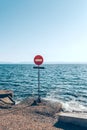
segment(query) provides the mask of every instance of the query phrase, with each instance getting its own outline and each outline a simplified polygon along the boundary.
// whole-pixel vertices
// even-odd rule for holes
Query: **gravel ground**
[[[55,124],[57,120],[55,116],[55,112],[57,111],[57,106],[58,108],[58,112],[59,110],[61,105],[55,106],[54,108],[54,104],[52,108],[52,104],[46,102],[38,104],[31,104],[34,102],[31,100],[27,99],[25,100],[21,103],[11,107],[12,108],[8,107],[6,109],[1,107],[0,112],[0,130],[61,130],[63,129],[59,129],[54,126],[54,124]]]

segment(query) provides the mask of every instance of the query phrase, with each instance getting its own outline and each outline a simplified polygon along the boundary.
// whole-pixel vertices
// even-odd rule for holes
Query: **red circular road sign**
[[[41,65],[43,62],[43,57],[40,55],[36,55],[34,58],[34,63],[37,65]]]

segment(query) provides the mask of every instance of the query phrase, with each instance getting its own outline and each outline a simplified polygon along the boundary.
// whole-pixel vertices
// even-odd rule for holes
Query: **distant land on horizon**
[[[56,62],[52,61],[54,62],[45,62],[41,65],[46,64],[87,64],[87,62]],[[0,64],[36,64],[33,62],[7,62],[1,61]]]

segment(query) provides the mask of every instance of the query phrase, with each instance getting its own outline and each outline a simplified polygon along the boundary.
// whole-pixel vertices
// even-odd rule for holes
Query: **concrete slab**
[[[58,114],[59,116],[58,122],[59,121],[66,123],[70,123],[84,127],[87,127],[87,113],[64,113],[62,112]]]

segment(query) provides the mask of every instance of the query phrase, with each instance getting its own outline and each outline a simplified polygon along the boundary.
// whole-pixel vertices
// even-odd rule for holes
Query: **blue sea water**
[[[40,70],[40,93],[41,97],[52,101],[56,101],[61,102],[65,111],[76,111],[87,112],[87,65],[85,64],[46,64],[42,66],[46,67],[45,68],[44,70]],[[34,64],[1,64],[0,67],[0,90],[12,90],[14,93],[14,99],[17,103],[27,97],[32,97],[36,98],[38,93],[37,77],[37,69],[33,69]]]

